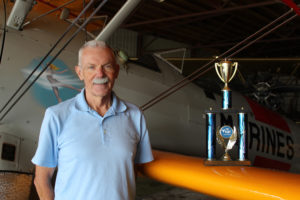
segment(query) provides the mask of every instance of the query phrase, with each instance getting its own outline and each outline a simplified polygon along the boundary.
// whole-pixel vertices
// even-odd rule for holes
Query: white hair
[[[100,48],[109,48],[112,52],[113,56],[114,55],[113,51],[109,45],[108,45],[103,41],[93,40],[91,40],[87,42],[79,49],[78,56],[78,66],[80,66],[81,67],[82,53],[84,49],[89,47],[90,48],[95,48],[99,47]]]

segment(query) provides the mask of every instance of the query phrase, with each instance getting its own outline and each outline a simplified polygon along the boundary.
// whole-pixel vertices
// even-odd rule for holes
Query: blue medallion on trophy
[[[211,107],[210,110],[206,112],[206,128],[207,138],[206,142],[207,148],[207,158],[204,165],[251,165],[250,161],[248,161],[247,150],[247,116],[246,112],[242,109],[239,111],[232,109],[232,96],[231,91],[228,86],[228,83],[232,80],[235,75],[237,71],[238,63],[229,61],[225,59],[219,63],[215,63],[215,67],[218,77],[226,84],[222,90],[222,110],[213,110]],[[237,115],[234,126],[233,124],[223,124],[217,127],[216,122],[217,117],[222,114],[230,114]],[[228,152],[236,145],[238,146],[238,155],[236,160],[232,160]],[[216,159],[216,140],[224,153],[223,153],[222,157]]]

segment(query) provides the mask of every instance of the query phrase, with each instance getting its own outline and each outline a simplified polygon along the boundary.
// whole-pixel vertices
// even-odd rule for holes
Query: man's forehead
[[[107,60],[111,62],[114,62],[115,59],[113,54],[111,50],[109,48],[101,47],[88,47],[83,50],[82,59],[85,60],[89,60],[94,58],[95,59]]]

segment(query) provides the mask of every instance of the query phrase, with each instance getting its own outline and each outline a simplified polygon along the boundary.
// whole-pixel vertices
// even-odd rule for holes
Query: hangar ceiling
[[[208,62],[209,58],[219,55],[290,10],[288,6],[281,1],[271,0],[192,0],[188,1],[176,0],[166,0],[160,3],[158,1],[143,0],[139,5],[123,24],[122,28],[133,30],[139,33],[138,40],[138,55],[143,55],[151,52],[147,51],[147,45],[143,41],[144,35],[151,35],[187,44],[191,54],[191,59],[185,61],[184,70],[185,76]],[[232,89],[237,90],[250,97],[281,113],[286,115],[296,121],[300,121],[300,103],[299,99],[300,91],[299,79],[300,75],[300,59],[299,55],[300,49],[300,15],[271,33],[235,55],[232,59],[239,62],[239,75],[232,83]],[[214,71],[213,69],[207,74],[199,78],[196,82],[210,90],[219,91],[224,86],[218,79]],[[111,18],[125,1],[109,1],[100,12],[107,15]],[[296,13],[293,12],[279,22],[280,23]],[[299,5],[299,0],[293,2]],[[173,62],[182,62],[180,61],[170,61]],[[159,51],[168,49],[159,49]]]
[[[279,0],[190,0],[186,1],[180,0],[142,0],[137,8],[129,16],[122,25],[123,28],[138,32],[137,55],[140,57],[154,51],[147,48],[155,39],[147,43],[143,40],[146,35],[150,35],[186,44],[190,52],[190,58],[185,60],[183,73],[186,75],[197,69],[213,58],[224,52],[290,10],[288,6]],[[240,92],[254,99],[300,123],[300,86],[299,82],[300,72],[300,15],[293,19],[253,44],[234,55],[231,59],[239,62],[239,71],[238,75],[231,84],[231,88]],[[224,86],[218,79],[215,73],[213,70],[198,79],[196,83],[209,90],[218,91]],[[97,15],[107,15],[109,21],[127,0],[109,0]],[[74,13],[80,11],[85,2],[80,0],[69,6]],[[51,4],[61,4],[68,1],[44,0],[38,0]],[[293,10],[276,25],[296,14]],[[299,0],[291,1],[299,5]],[[157,49],[157,51],[167,50],[169,49]],[[173,63],[180,62],[172,59]]]

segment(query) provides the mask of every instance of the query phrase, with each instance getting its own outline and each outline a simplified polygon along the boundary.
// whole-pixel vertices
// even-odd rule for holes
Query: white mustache
[[[93,79],[93,83],[96,84],[104,84],[108,82],[108,78],[106,77],[102,78],[97,78]]]

